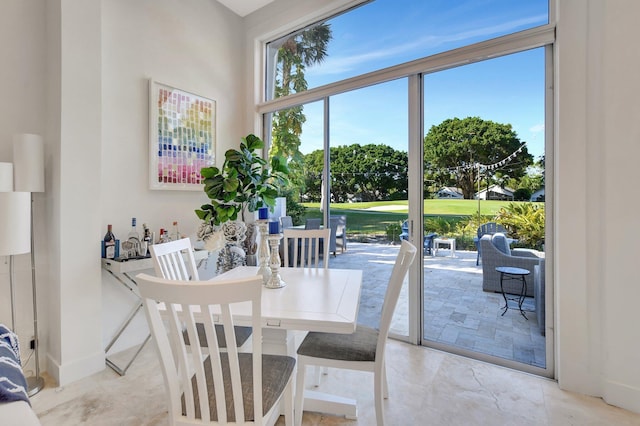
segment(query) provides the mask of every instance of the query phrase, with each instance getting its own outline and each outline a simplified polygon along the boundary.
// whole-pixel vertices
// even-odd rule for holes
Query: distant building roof
[[[436,194],[438,198],[463,198],[463,194],[461,190],[459,188],[451,187],[443,187]]]
[[[540,189],[539,189],[532,194],[530,198],[530,201],[535,202],[539,201],[543,201],[545,196],[545,189],[544,187]]]
[[[491,185],[488,190],[488,198],[487,195],[487,190],[486,188],[476,193],[475,199],[494,200],[513,200],[513,190],[509,188],[503,188],[497,185]]]

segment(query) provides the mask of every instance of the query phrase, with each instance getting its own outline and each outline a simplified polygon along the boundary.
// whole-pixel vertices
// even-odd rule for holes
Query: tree
[[[534,161],[510,124],[502,124],[476,117],[468,117],[463,119],[456,118],[444,120],[441,124],[432,126],[424,139],[424,151],[425,175],[444,185],[454,185],[461,189],[465,199],[473,199],[479,182],[478,172],[485,179],[485,183],[490,182],[496,175],[502,179],[506,176],[517,179],[524,175],[528,166]]]
[[[354,144],[346,146],[330,147],[331,181],[331,194],[333,202],[346,202],[355,198],[365,201],[381,201],[393,199],[407,199],[407,153],[396,150],[389,146],[380,144],[369,144],[362,146],[358,144]],[[305,177],[306,194],[310,200],[319,201],[321,196],[321,180],[324,152],[319,149],[305,156]]]
[[[327,46],[332,37],[329,25],[323,23],[307,29],[288,38],[279,49],[276,72],[274,93],[276,98],[307,90],[307,83],[305,79],[305,73],[306,67],[323,61],[327,55]],[[302,184],[302,155],[299,149],[301,142],[302,126],[306,120],[302,105],[273,113],[272,126],[272,138],[269,156],[280,155],[288,159],[291,173],[290,178],[292,182]]]

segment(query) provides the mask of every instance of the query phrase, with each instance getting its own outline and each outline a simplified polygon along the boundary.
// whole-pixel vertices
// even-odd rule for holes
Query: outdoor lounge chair
[[[540,286],[544,287],[544,265],[545,261],[543,252],[527,249],[510,249],[506,236],[502,233],[497,233],[493,235],[484,235],[480,240],[480,246],[482,250],[483,291],[500,292],[500,273],[496,271],[496,267],[505,266],[521,268],[529,270],[530,274],[525,277],[527,290],[525,295],[529,297],[534,297],[534,266],[539,265],[541,270],[540,282]],[[505,293],[520,294],[521,290],[521,284],[515,281],[503,281]]]

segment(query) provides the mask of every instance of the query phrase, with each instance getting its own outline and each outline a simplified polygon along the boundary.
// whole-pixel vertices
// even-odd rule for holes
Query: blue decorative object
[[[278,221],[270,221],[269,224],[269,234],[279,234],[280,232],[280,225]]]
[[[268,219],[268,207],[262,207],[258,209],[258,219],[261,220]]]

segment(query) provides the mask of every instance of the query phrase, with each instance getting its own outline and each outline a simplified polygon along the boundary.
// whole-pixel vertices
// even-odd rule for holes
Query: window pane
[[[419,1],[411,0],[376,0],[349,11],[303,31],[268,44],[268,69],[273,69],[273,61],[277,61],[276,75],[266,78],[271,84],[276,78],[276,90],[270,89],[267,95],[268,100],[309,89],[464,46],[539,26],[548,24],[548,0],[532,0],[524,1],[502,0]]]

